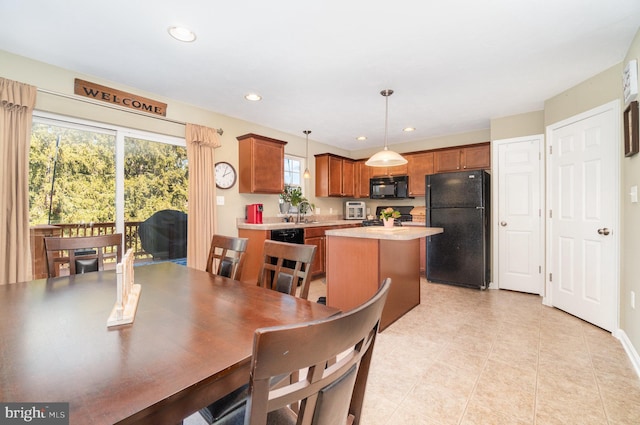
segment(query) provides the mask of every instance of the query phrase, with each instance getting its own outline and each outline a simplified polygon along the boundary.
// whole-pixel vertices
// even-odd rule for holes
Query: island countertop
[[[245,223],[240,221],[236,224],[238,229],[255,230],[273,230],[295,228],[300,228],[302,229],[307,228],[322,227],[339,226],[350,225],[355,226],[361,224],[362,220],[352,220],[337,219],[333,220],[317,221],[294,223],[296,222],[287,222],[277,221],[258,224]]]
[[[325,233],[326,236],[336,236],[358,238],[394,240],[408,240],[417,239],[441,233],[445,230],[439,227],[398,226],[386,228],[382,226],[368,226],[364,227],[347,228],[328,230]]]

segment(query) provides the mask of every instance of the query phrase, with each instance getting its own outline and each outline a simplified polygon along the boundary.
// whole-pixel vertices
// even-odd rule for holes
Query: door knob
[[[507,222],[505,221],[501,221],[500,224],[502,227],[506,227],[507,226]]]
[[[597,230],[598,234],[602,235],[606,235],[605,236],[610,234],[610,230],[607,228],[602,228]]]

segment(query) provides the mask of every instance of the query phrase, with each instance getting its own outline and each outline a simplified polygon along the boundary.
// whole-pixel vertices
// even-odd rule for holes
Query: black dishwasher
[[[271,231],[271,240],[300,244],[304,244],[304,228],[288,228],[286,229],[279,229]]]
[[[286,229],[279,229],[271,231],[271,240],[284,242],[298,244],[304,244],[304,229],[300,228],[288,228]],[[285,259],[283,262],[283,266],[291,269],[295,269],[295,261]],[[272,258],[271,264],[276,264],[278,258]],[[300,280],[297,285],[298,287],[300,284]],[[273,273],[272,278],[273,280]]]

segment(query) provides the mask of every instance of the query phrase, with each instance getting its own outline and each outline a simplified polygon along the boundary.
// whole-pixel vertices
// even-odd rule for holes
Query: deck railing
[[[61,237],[75,237],[92,236],[107,235],[116,233],[115,222],[105,222],[103,223],[76,223],[56,224],[55,226],[61,229]],[[152,255],[144,251],[142,247],[139,235],[139,225],[143,222],[136,221],[125,222],[125,230],[123,235],[125,246],[125,253],[128,249],[132,248],[136,259],[143,259],[152,258]]]

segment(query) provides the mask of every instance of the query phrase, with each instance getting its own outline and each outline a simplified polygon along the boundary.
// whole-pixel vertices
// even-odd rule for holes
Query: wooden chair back
[[[231,237],[220,235],[213,235],[211,245],[206,267],[207,272],[237,280],[240,280],[246,252],[248,239]]]
[[[67,263],[70,275],[92,271],[99,271],[104,270],[104,260],[110,258],[114,258],[116,263],[122,262],[122,233],[115,233],[117,234],[84,237],[45,237],[44,240],[49,277],[59,277],[60,265]]]
[[[258,277],[258,286],[264,287],[295,296],[299,285],[300,289],[297,297],[307,299],[310,285],[310,270],[316,250],[316,245],[311,245],[297,244],[278,241],[265,240],[263,252],[264,258]]]
[[[301,324],[257,329],[255,334],[245,424],[254,425],[279,422],[274,418],[283,418],[285,423],[292,423],[316,425],[342,425],[349,423],[348,418],[356,424],[360,422],[364,392],[373,350],[380,319],[391,282],[387,277],[378,291],[369,301],[354,309],[326,319]],[[307,371],[304,380],[291,383],[288,379],[276,383],[276,378],[300,370]],[[298,403],[299,407],[297,414],[287,406]]]

